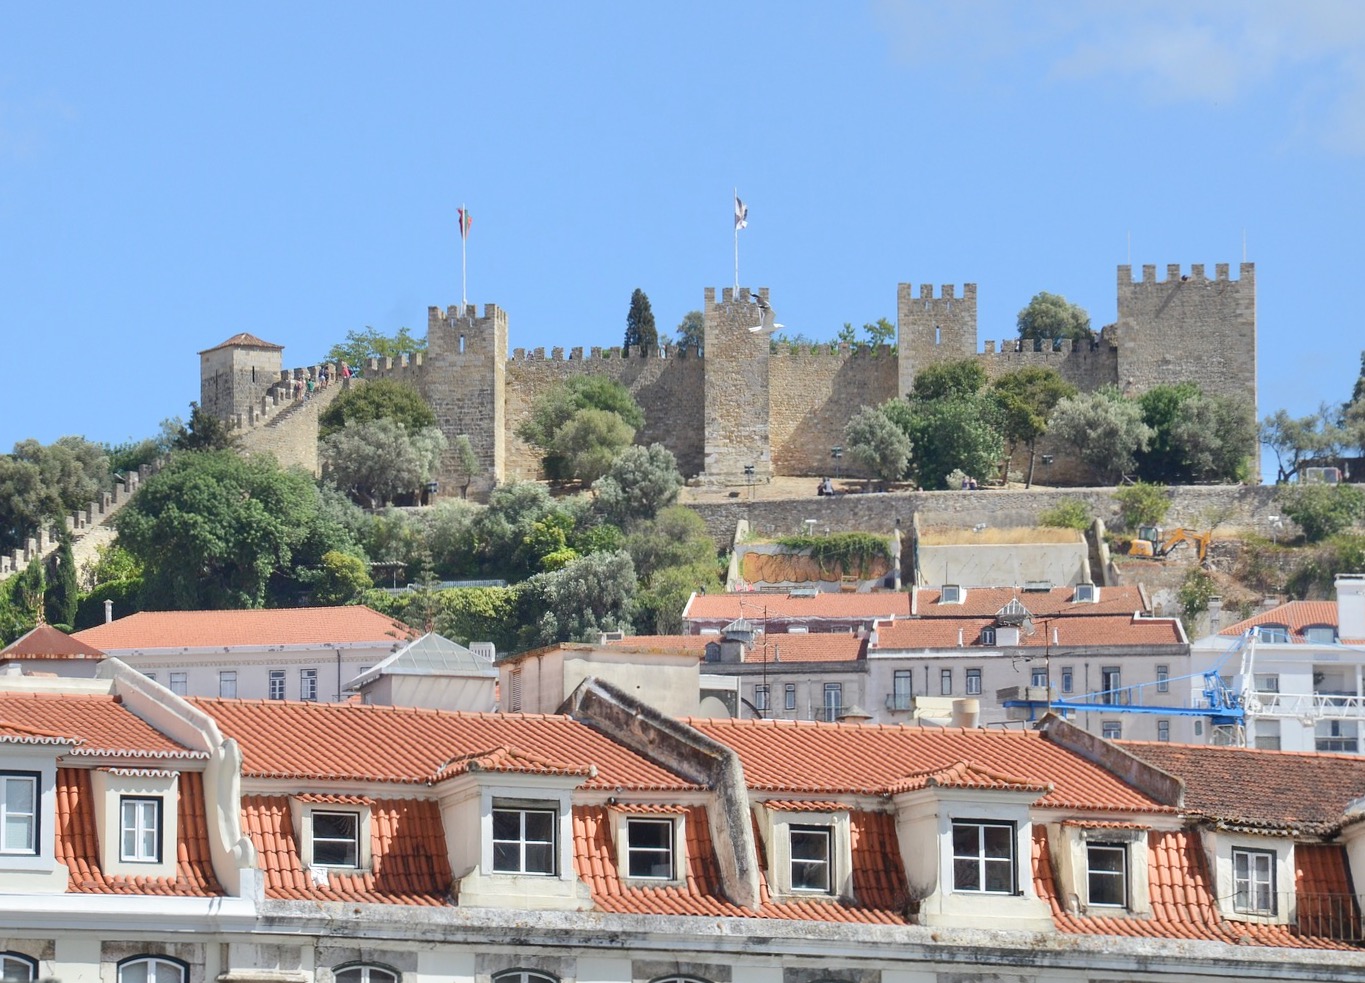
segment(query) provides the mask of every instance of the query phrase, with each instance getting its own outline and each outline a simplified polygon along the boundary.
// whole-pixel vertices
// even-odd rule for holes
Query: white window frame
[[[141,968],[143,972],[142,979],[137,983],[158,983],[157,978],[162,967],[173,969],[179,976],[177,983],[186,983],[188,976],[186,964],[179,960],[158,955],[139,955],[120,961],[117,965],[117,983],[134,983],[124,975],[132,968]]]
[[[0,978],[9,983],[29,983],[38,979],[38,960],[25,954],[11,951],[0,952]],[[25,972],[21,974],[15,970],[21,967]]]
[[[1233,847],[1231,851],[1233,890],[1232,903],[1233,910],[1239,913],[1262,916],[1274,916],[1279,913],[1276,894],[1277,854],[1273,850]]]
[[[965,669],[965,693],[969,696],[982,695],[982,668],[972,667]]]
[[[787,682],[784,686],[784,709],[787,711],[794,711],[797,705],[796,684]]]
[[[1101,737],[1105,740],[1122,740],[1122,728],[1121,721],[1115,720],[1103,720],[1101,723]]]
[[[950,831],[953,868],[953,881],[952,890],[956,893],[981,894],[1001,896],[1013,896],[1019,893],[1019,875],[1016,843],[1018,828],[1016,823],[998,820],[962,818],[953,818]],[[985,837],[987,830],[1004,830],[1008,834],[1009,852],[1007,857],[990,856],[987,852]],[[1008,890],[994,890],[986,888],[988,871],[992,868],[986,865],[1007,865],[1010,885]],[[976,867],[976,887],[959,885],[958,863],[968,861],[974,862]],[[957,834],[960,829],[964,831],[974,830],[976,842],[974,852],[959,852]]]
[[[35,771],[16,771],[0,772],[0,854],[7,856],[34,857],[38,855],[41,839],[42,799],[42,773]],[[11,824],[16,820],[26,824],[27,834],[21,843],[10,842],[9,835]],[[27,804],[25,808],[16,808],[22,789],[27,789]]]
[[[181,696],[188,695],[188,673],[184,671],[173,671],[169,673],[169,680],[168,687],[173,694]]]
[[[1068,695],[1074,691],[1074,669],[1071,667],[1064,667],[1061,671],[1061,692]]]
[[[771,703],[770,686],[766,684],[760,684],[754,686],[754,705],[756,710],[763,711],[767,711],[771,709]]]
[[[318,672],[317,668],[305,668],[300,670],[300,700],[307,702],[317,702],[319,690]]]
[[[841,682],[833,682],[823,684],[821,719],[828,722],[837,721],[844,711],[843,693],[843,686]],[[832,701],[831,697],[838,698]]]
[[[120,795],[119,857],[120,863],[157,864],[162,863],[163,851],[163,816],[164,800],[158,796],[134,795]]]
[[[267,697],[271,700],[286,700],[287,682],[286,669],[268,669],[268,686]]]
[[[557,810],[547,803],[527,804],[494,801],[492,810],[493,836],[492,840],[493,854],[491,861],[492,869],[495,874],[506,874],[545,877],[556,877],[558,873],[558,834],[559,818]],[[529,839],[527,832],[527,818],[531,815],[547,817],[550,825],[549,839]],[[527,846],[547,847],[549,851],[549,869],[528,869]],[[499,838],[496,829],[499,814],[516,816],[518,825],[517,837],[513,838]],[[515,867],[498,866],[498,847],[513,845],[517,847],[517,863]]]
[[[494,974],[491,979],[493,983],[560,983],[559,977],[537,971],[520,969],[510,969]]]
[[[307,866],[314,868],[349,870],[361,869],[365,867],[362,849],[362,815],[359,809],[331,808],[316,808],[309,811],[309,829],[307,853],[308,861]],[[353,832],[350,837],[332,836],[319,837],[317,831],[317,821],[319,817],[345,817],[353,823]],[[326,844],[347,843],[353,849],[354,863],[318,861],[318,848],[319,842]]]
[[[1289,644],[1289,629],[1287,625],[1273,624],[1264,624],[1257,626],[1257,640],[1264,644]]]
[[[950,668],[940,668],[940,696],[948,696],[952,695],[953,689],[953,670]]]
[[[238,688],[238,673],[234,670],[221,670],[218,674],[219,680],[218,695],[220,699],[232,699],[237,698]]]
[[[1156,720],[1156,739],[1160,742],[1170,742],[1171,739],[1170,732],[1171,721],[1165,718]]]
[[[337,967],[332,972],[335,983],[400,983],[402,974],[386,966],[364,963],[351,963]]]
[[[624,829],[625,862],[624,874],[627,879],[633,881],[652,881],[669,883],[681,880],[678,859],[679,825],[672,816],[625,816]],[[668,872],[664,874],[652,873],[635,873],[632,862],[637,856],[642,857],[667,855]],[[637,845],[634,841],[634,830],[647,828],[667,829],[667,845],[663,847],[652,845]]]
[[[1086,843],[1087,871],[1086,890],[1088,907],[1127,909],[1130,905],[1129,882],[1129,851],[1127,845],[1123,843],[1106,841],[1091,841]],[[1120,901],[1096,901],[1095,896],[1095,886],[1100,885],[1117,883]],[[1096,853],[1111,857],[1117,855],[1119,861],[1118,870],[1109,870],[1095,867]]]
[[[789,871],[789,883],[792,892],[825,895],[834,894],[835,882],[835,843],[834,830],[828,825],[809,823],[792,823],[788,825]],[[804,883],[810,878],[798,876],[798,870],[809,872],[823,871],[823,876],[817,884]],[[810,852],[798,847],[798,842],[815,846],[824,845],[820,855],[798,855]]]
[[[1170,690],[1169,665],[1158,665],[1155,667],[1156,679],[1156,691],[1159,693],[1168,693]]]
[[[1048,671],[1045,667],[1043,668],[1033,668],[1030,672],[1030,687],[1049,687]]]

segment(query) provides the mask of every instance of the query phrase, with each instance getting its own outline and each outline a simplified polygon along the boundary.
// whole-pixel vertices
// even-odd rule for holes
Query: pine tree
[[[45,612],[48,623],[70,629],[74,624],[78,602],[78,591],[76,567],[69,534],[63,533],[59,547],[52,559],[52,567],[45,597]]]
[[[636,348],[643,348],[646,354],[658,347],[658,334],[649,299],[642,289],[636,288],[632,294],[623,347],[623,354],[628,357]]]

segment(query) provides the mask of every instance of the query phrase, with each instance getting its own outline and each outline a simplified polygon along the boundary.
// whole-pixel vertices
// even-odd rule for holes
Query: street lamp
[[[844,450],[842,446],[836,446],[831,449],[831,456],[835,464],[836,476],[836,480],[841,479],[841,466],[840,461]]]
[[[751,464],[744,466],[743,471],[750,490],[750,499],[752,502],[753,496],[753,485],[755,474],[755,466]]]

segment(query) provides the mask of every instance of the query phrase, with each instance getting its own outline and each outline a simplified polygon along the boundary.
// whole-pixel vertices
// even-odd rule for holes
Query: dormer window
[[[1010,823],[963,819],[954,821],[952,833],[953,863],[953,890],[959,892],[1002,894],[1014,894],[1016,889],[1015,854],[1015,825]]]
[[[1082,583],[1075,586],[1074,597],[1074,603],[1097,603],[1099,599],[1099,589],[1092,583]]]
[[[36,959],[16,952],[0,952],[0,979],[8,983],[24,983],[38,979],[38,964]]]
[[[1303,634],[1305,641],[1311,644],[1330,645],[1336,643],[1336,629],[1330,626],[1310,626],[1303,629]]]
[[[996,643],[996,629],[993,627],[986,627],[981,630],[981,644],[988,646],[994,646]]]
[[[315,810],[311,812],[311,865],[317,867],[338,867],[355,868],[359,866],[360,851],[359,846],[360,815],[356,812],[339,812]]]
[[[123,796],[120,803],[121,829],[120,861],[127,863],[160,863],[162,855],[162,799],[158,797]]]
[[[1260,642],[1270,644],[1287,644],[1289,640],[1287,626],[1281,625],[1266,624],[1258,626],[1258,638]]]
[[[965,592],[961,586],[956,584],[945,584],[942,589],[940,599],[940,603],[945,604],[963,604]]]
[[[629,878],[667,880],[675,880],[674,845],[674,823],[671,819],[629,818],[626,823],[627,853],[627,870]]]
[[[1127,847],[1120,843],[1091,842],[1087,844],[1088,874],[1087,879],[1087,897],[1089,906],[1128,907],[1127,872]]]
[[[1276,856],[1273,851],[1233,848],[1232,853],[1234,900],[1234,910],[1240,913],[1263,915],[1276,915],[1275,873]]]
[[[522,808],[511,804],[502,804],[493,808],[493,870],[498,873],[526,874],[552,876],[556,873],[555,829],[557,816],[553,809]]]
[[[34,856],[38,851],[38,812],[40,775],[36,772],[2,772],[0,776],[0,854],[27,856]]]
[[[791,859],[791,888],[794,892],[807,891],[828,894],[832,891],[831,867],[833,831],[829,826],[793,825],[788,828]]]

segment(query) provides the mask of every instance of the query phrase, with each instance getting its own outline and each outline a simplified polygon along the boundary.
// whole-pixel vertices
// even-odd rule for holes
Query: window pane
[[[551,840],[553,835],[553,817],[551,813],[543,811],[530,811],[524,814],[526,837],[527,841],[547,842]]]
[[[0,955],[0,978],[9,983],[27,983],[35,978],[34,966],[28,960],[9,955]]]
[[[183,973],[181,967],[173,963],[163,960],[155,960],[154,965],[154,975],[155,983],[181,983]]]
[[[1089,877],[1088,882],[1089,904],[1122,906],[1127,904],[1126,889],[1126,850],[1123,846],[1103,845],[1091,845],[1088,850]]]
[[[526,857],[526,873],[552,874],[554,870],[554,859],[552,845],[544,843],[530,843],[525,847]]]
[[[805,890],[830,891],[829,869],[830,847],[830,832],[823,828],[816,829],[797,827],[791,827],[789,835],[789,841],[792,864],[791,871],[791,885],[794,890]]]
[[[1014,889],[1013,874],[1013,865],[1008,861],[986,859],[984,863],[986,882],[984,890],[993,893],[1012,893]]]
[[[981,891],[979,862],[974,859],[954,859],[954,886],[957,891]]]
[[[493,810],[493,836],[495,840],[516,840],[520,838],[521,828],[521,813],[513,810]]]
[[[953,829],[953,850],[955,856],[976,856],[979,849],[979,828],[971,825],[955,825]]]
[[[989,858],[998,858],[1009,859],[1013,853],[1013,831],[1010,827],[998,826],[985,826],[983,839],[984,847],[983,854]]]
[[[140,960],[123,966],[119,969],[119,983],[146,983],[150,968],[147,960]]]
[[[672,879],[674,875],[672,853],[673,823],[668,820],[629,820],[627,826],[629,876],[634,877]]]

